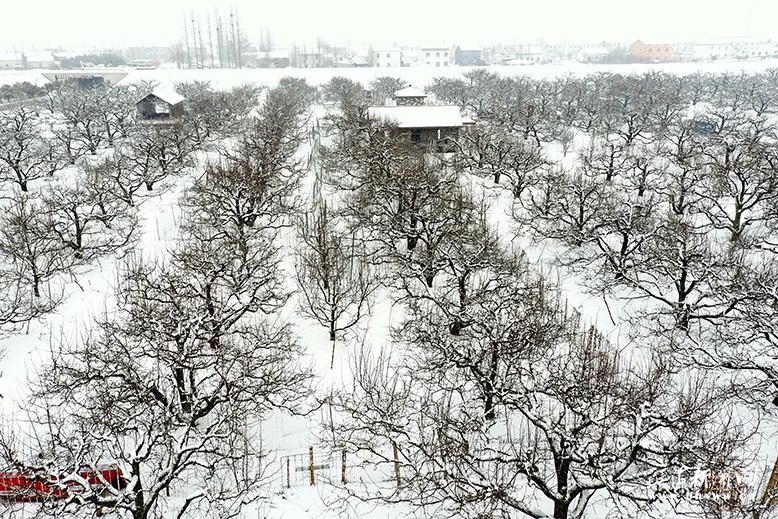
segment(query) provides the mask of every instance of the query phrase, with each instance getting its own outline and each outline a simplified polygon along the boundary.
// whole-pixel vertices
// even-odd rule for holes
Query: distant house
[[[388,68],[389,67],[402,67],[403,52],[398,48],[390,47],[379,48],[372,51],[370,56],[374,67]]]
[[[257,56],[249,62],[249,68],[286,68],[290,66],[290,49],[275,49],[267,51],[265,50],[260,50]]]
[[[751,60],[765,59],[778,56],[778,44],[770,40],[742,39],[720,39],[702,42],[695,42],[690,44],[690,56],[693,61],[708,61],[722,59]]]
[[[158,88],[137,102],[136,107],[139,120],[146,122],[161,123],[174,122],[181,118],[184,114],[184,106],[185,98],[176,92],[172,90]]]
[[[363,68],[368,67],[369,65],[368,59],[363,55],[355,55],[352,59],[352,64],[354,67]]]
[[[0,53],[0,70],[17,69],[23,68],[23,63],[22,56],[14,53]]]
[[[482,49],[473,47],[474,48],[463,47],[457,46],[454,51],[454,64],[462,66],[471,66],[486,65],[482,57]]]
[[[332,67],[334,63],[334,57],[331,53],[315,50],[310,52],[304,49],[301,51],[293,51],[291,57],[292,66],[300,68],[315,68]]]
[[[503,64],[508,65],[524,65],[537,64],[545,62],[548,60],[548,56],[540,46],[532,44],[519,44],[503,51],[508,53],[504,59]]]
[[[446,45],[437,45],[431,46],[421,47],[418,52],[419,57],[418,62],[428,66],[437,67],[446,67],[454,64],[454,52],[450,46]]]
[[[51,53],[32,53],[28,54],[26,52],[23,56],[23,64],[25,69],[47,69],[54,68],[56,64],[55,60]]]
[[[771,40],[763,41],[752,39],[741,39],[743,40],[733,41],[731,45],[733,49],[733,57],[740,60],[765,59],[771,57],[775,57],[778,53],[778,45]]]
[[[583,63],[599,63],[606,59],[610,53],[608,49],[602,46],[594,46],[590,47],[582,47],[576,54],[576,60]]]
[[[652,63],[663,63],[677,61],[674,57],[672,44],[657,43],[647,44],[639,40],[631,44],[630,51],[631,58],[633,62]]]
[[[383,123],[395,125],[399,133],[408,137],[410,141],[425,147],[431,151],[441,153],[453,152],[455,149],[453,145],[461,128],[472,121],[468,118],[462,117],[459,106],[445,105],[426,105],[426,93],[412,87],[408,87],[394,93],[395,106],[369,106],[368,111],[368,117],[372,120]]]
[[[133,46],[125,48],[125,55],[128,60],[150,60],[158,62],[167,62],[172,61],[172,49],[168,46],[153,46],[149,47],[145,46],[139,47],[131,47]]]

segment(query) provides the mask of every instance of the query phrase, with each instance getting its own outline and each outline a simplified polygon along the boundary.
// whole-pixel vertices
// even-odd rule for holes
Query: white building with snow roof
[[[402,67],[402,62],[403,54],[401,49],[393,47],[386,47],[382,48],[373,49],[370,54],[372,65],[375,67],[387,68],[394,67]]]

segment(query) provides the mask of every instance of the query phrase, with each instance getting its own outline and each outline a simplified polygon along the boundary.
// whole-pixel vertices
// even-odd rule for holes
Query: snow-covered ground
[[[117,275],[117,260],[101,260],[87,273],[67,285],[68,300],[54,313],[30,325],[28,331],[0,340],[0,350],[6,350],[6,356],[0,362],[0,406],[7,415],[23,413],[26,380],[47,357],[51,339],[64,336],[73,337],[90,326],[91,317],[112,306],[112,291]],[[406,516],[419,513],[406,508],[391,508],[350,501],[347,509],[333,503],[338,493],[335,487],[322,484],[312,487],[296,473],[297,481],[291,488],[285,488],[283,460],[287,457],[303,459],[309,446],[322,447],[319,435],[328,418],[326,410],[322,409],[305,418],[292,417],[280,412],[271,416],[263,426],[263,436],[271,453],[271,471],[274,475],[267,502],[247,513],[246,517],[299,518],[361,517],[382,518]],[[249,82],[272,86],[285,76],[305,78],[310,84],[323,84],[334,76],[343,76],[366,84],[379,76],[395,76],[421,87],[430,84],[435,77],[456,77],[470,69],[455,67],[446,69],[416,67],[395,69],[375,68],[218,70],[131,70],[124,82],[155,81],[164,84],[193,80],[208,81],[216,88],[228,88]],[[325,328],[290,314],[301,341],[306,347],[316,374],[317,388],[323,394],[350,378],[349,351],[362,341],[378,347],[386,341],[391,323],[396,320],[398,311],[388,299],[378,301],[369,318],[360,328],[336,343],[335,366],[330,370],[330,344]],[[659,70],[677,74],[700,72],[756,72],[778,66],[778,61],[742,62],[721,62],[712,63],[602,66],[577,64],[516,67],[488,67],[493,71],[505,75],[528,75],[534,77],[554,77],[566,74],[582,75],[603,71],[625,74]],[[181,216],[177,202],[181,192],[180,187],[151,197],[142,206],[144,237],[140,246],[145,254],[163,254]],[[618,316],[611,323],[611,315],[601,302],[583,294],[571,294],[570,301],[573,306],[586,309],[586,317],[599,325],[613,337],[619,335]],[[24,81],[41,84],[46,81],[39,71],[1,71],[0,85]],[[502,192],[495,202],[497,220],[505,213],[508,193]],[[533,257],[544,257],[544,250],[535,250]],[[764,454],[774,459],[776,453],[771,451]]]
[[[278,69],[170,69],[141,70],[127,69],[128,75],[122,82],[132,82],[152,80],[167,84],[183,81],[210,81],[214,87],[228,88],[246,83],[255,83],[273,86],[281,78],[287,76],[305,78],[310,84],[322,84],[335,76],[343,76],[366,84],[377,77],[388,76],[403,78],[411,84],[421,86],[428,85],[435,77],[457,77],[463,73],[478,67],[419,67],[385,68],[368,67],[364,68]],[[682,75],[690,74],[695,72],[712,73],[728,72],[732,73],[755,72],[778,67],[778,59],[755,61],[725,61],[689,63],[599,65],[575,63],[517,66],[494,66],[484,67],[489,70],[506,76],[525,75],[536,78],[560,77],[566,74],[583,75],[606,71],[622,74],[638,74],[655,70]],[[40,85],[48,81],[42,76],[42,70],[7,71],[0,71],[0,85],[26,81]]]

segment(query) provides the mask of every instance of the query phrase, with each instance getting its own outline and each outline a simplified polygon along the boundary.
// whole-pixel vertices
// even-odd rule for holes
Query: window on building
[[[387,53],[387,58],[391,58],[391,54],[389,53]]]
[[[436,52],[436,57],[440,57],[440,52]]]
[[[430,57],[430,52],[425,52],[425,57]]]
[[[161,116],[170,116],[170,109],[168,104],[163,102],[158,102],[154,104],[154,111],[156,115]]]

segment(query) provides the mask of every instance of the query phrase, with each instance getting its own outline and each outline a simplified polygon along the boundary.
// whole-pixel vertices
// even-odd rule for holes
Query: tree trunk
[[[569,504],[565,501],[555,501],[554,506],[554,516],[553,514],[554,519],[567,519],[569,511]]]
[[[424,276],[425,282],[428,288],[432,288],[434,280],[435,274],[434,270],[430,268],[425,268],[424,272]]]
[[[135,492],[134,499],[134,509],[132,513],[134,519],[148,519],[148,510],[145,502],[142,484],[140,477],[141,471],[139,461],[132,461],[132,474],[137,477],[133,490]]]

